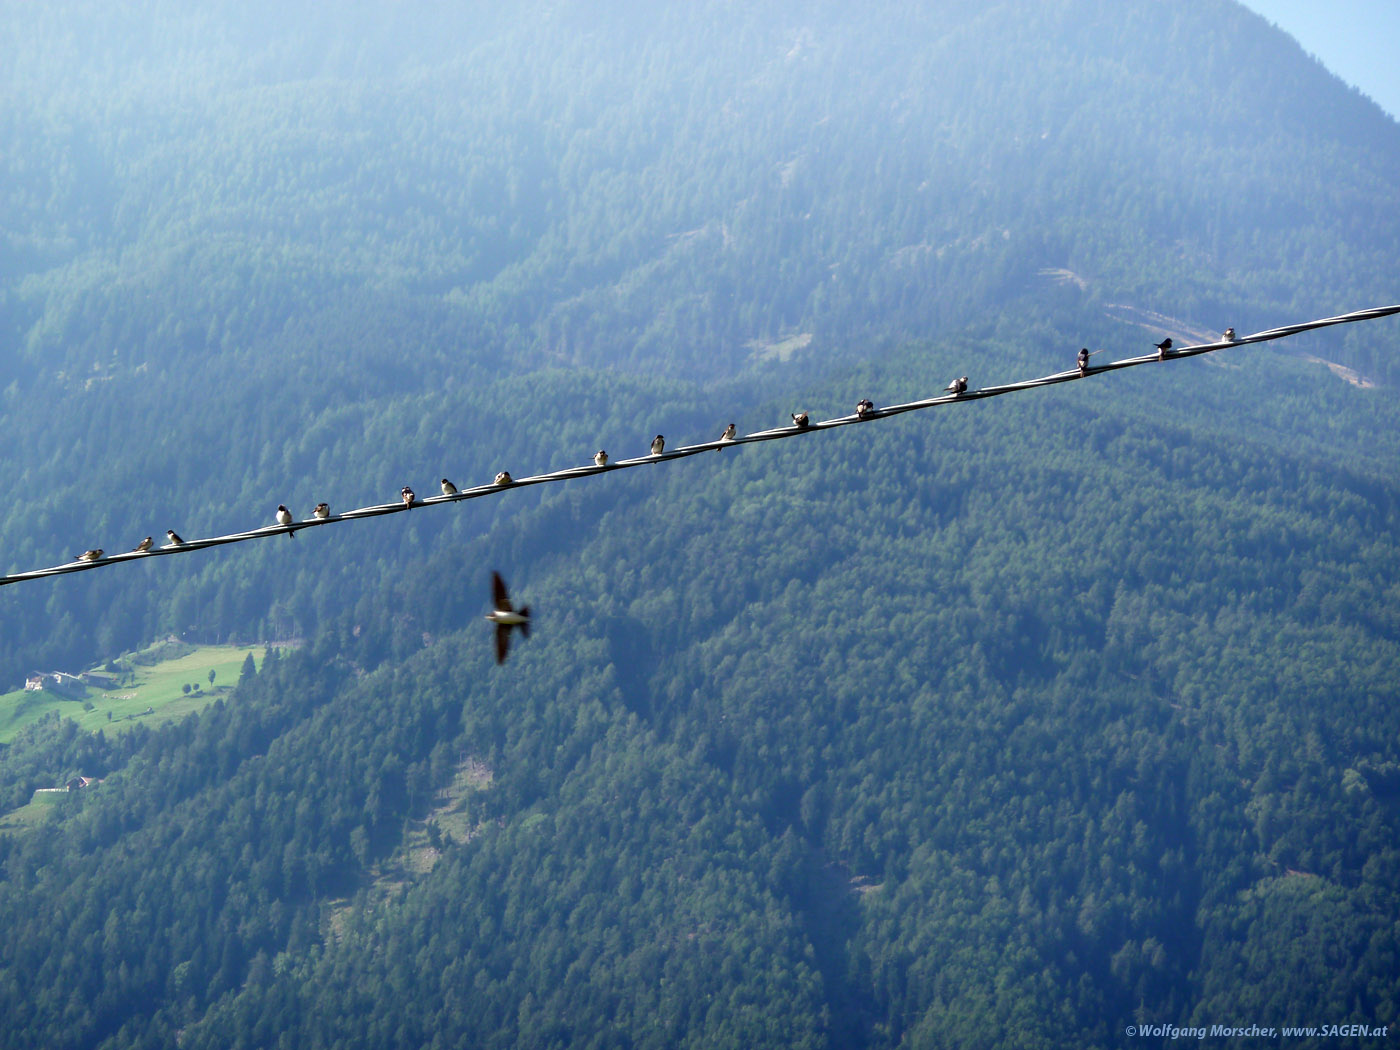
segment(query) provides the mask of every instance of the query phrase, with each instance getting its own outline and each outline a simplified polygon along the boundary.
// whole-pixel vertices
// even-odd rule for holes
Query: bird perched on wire
[[[494,483],[501,486],[513,484],[513,480],[508,471],[502,471],[495,476]]]
[[[604,450],[599,450],[594,454],[593,461],[596,466],[601,467],[606,466],[608,461],[608,453]]]
[[[968,377],[965,376],[952,380],[944,390],[956,396],[964,393],[967,389]]]
[[[143,553],[150,550],[153,545],[153,536],[146,536],[133,550],[133,552],[139,552]]]
[[[661,455],[664,450],[664,436],[659,434],[652,440],[650,447],[651,455]]]
[[[855,411],[855,415],[859,418],[864,418],[872,412],[874,408],[873,402],[868,399],[863,398],[858,401]]]
[[[401,489],[401,498],[406,508],[410,510],[415,501],[416,496],[411,487],[406,486]]]
[[[799,429],[806,429],[809,425],[809,417],[807,412],[803,411],[798,413],[790,413],[791,417],[793,421],[793,425]]]
[[[325,520],[330,514],[330,509],[328,503],[322,502],[317,504],[313,511],[313,518]]]
[[[1090,353],[1086,346],[1078,352],[1077,359],[1077,367],[1081,375],[1087,375]]]
[[[448,496],[457,494],[459,490],[450,480],[444,477],[440,481],[441,491],[444,496]]]
[[[1172,340],[1169,336],[1161,342],[1155,345],[1158,352],[1158,360],[1164,360],[1167,352],[1172,348]]]
[[[286,506],[279,504],[276,513],[276,520],[279,525],[288,526],[292,523],[292,515]],[[294,539],[294,533],[289,531],[287,534],[289,539]]]
[[[1232,325],[1226,329],[1222,335],[1222,341],[1232,343],[1236,341],[1236,332]]]
[[[492,576],[493,600],[493,610],[485,617],[495,625],[495,645],[496,661],[499,666],[504,662],[508,653],[511,629],[519,629],[524,637],[528,638],[530,629],[530,606],[522,606],[518,611],[514,609],[508,595],[505,583],[498,572],[493,571]]]
[[[735,440],[736,434],[736,425],[731,421],[726,427],[723,432],[720,440],[726,442]]]
[[[169,545],[177,546],[181,546],[185,545],[185,541],[172,529],[167,531],[167,536],[169,541]]]
[[[83,552],[76,560],[86,562],[95,562],[104,558],[104,549],[90,549]]]

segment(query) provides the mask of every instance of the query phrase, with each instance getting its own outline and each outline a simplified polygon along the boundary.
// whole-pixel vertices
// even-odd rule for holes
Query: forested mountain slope
[[[549,536],[580,535],[578,543],[513,567],[519,594],[537,606],[537,631],[502,670],[491,669],[480,569],[438,555],[195,723],[112,746],[106,780],[60,823],[6,842],[7,1014],[54,1045],[136,1045],[183,1028],[185,1045],[433,1045],[541,1043],[852,1045],[1109,1045],[1129,1022],[1325,1014],[1379,1024],[1394,1016],[1395,810],[1399,489],[1383,482],[1174,421],[1193,396],[1179,383],[1061,390],[1042,400],[968,406],[619,478],[621,492],[567,488],[480,541],[510,560]],[[473,797],[474,830],[399,891],[374,893],[367,876],[464,761],[484,763],[493,780]],[[973,348],[921,348],[883,361],[883,374],[925,383]],[[1332,394],[1246,359],[1231,379],[1293,388],[1314,411]],[[40,734],[16,751],[78,747]],[[1371,393],[1339,386],[1362,417]],[[865,375],[811,391],[833,398]]]
[[[163,633],[305,641],[188,723],[107,739],[47,721],[0,753],[0,805],[82,771],[103,784],[65,799],[52,823],[0,838],[0,1042],[18,1046],[1119,1046],[1128,1023],[1397,1023],[1400,591],[1394,319],[1320,335],[445,508],[0,589],[0,675],[104,659]],[[1398,126],[1235,3],[881,3],[871,4],[232,5],[52,5],[0,12],[0,312],[5,568],[28,569],[173,528],[190,537],[271,522],[275,505],[345,509],[419,490],[642,452],[657,431],[674,444],[853,408],[931,394],[964,373],[978,386],[1066,368],[1081,345],[1139,354],[1169,331],[1258,328],[1396,300]],[[482,616],[492,567],[536,610],[536,632],[496,669]],[[1299,352],[1351,366],[1381,385],[1353,386]]]
[[[418,346],[418,367],[440,373],[444,357],[506,355],[512,369],[547,360],[716,374],[741,368],[751,344],[812,330],[819,348],[852,331],[938,329],[975,317],[1042,268],[1064,267],[1088,281],[1095,297],[1214,321],[1223,310],[1248,327],[1387,291],[1383,265],[1398,248],[1390,216],[1400,144],[1395,123],[1302,55],[1296,44],[1232,2],[1189,3],[770,4],[749,11],[720,4],[529,3],[507,18],[483,3],[323,12],[311,4],[267,9],[240,3],[76,19],[62,6],[11,16],[12,66],[5,129],[11,266],[10,325],[29,357],[78,372],[252,351],[294,328],[293,353],[318,357],[355,328],[332,328],[347,310],[378,320],[369,346],[342,346],[352,373],[398,322],[386,323],[394,304],[440,303],[467,344]]]
[[[906,338],[1053,324],[1066,344],[1150,345],[1162,334],[1108,319],[1107,304],[1154,312],[1207,330],[1252,329],[1393,299],[1400,128],[1301,54],[1296,44],[1234,4],[1203,1],[1187,5],[1069,3],[815,5],[539,4],[505,16],[486,5],[343,6],[202,4],[0,14],[11,63],[0,121],[1,339],[0,477],[21,499],[4,518],[7,567],[50,565],[91,546],[125,550],[149,533],[205,534],[268,520],[275,506],[361,505],[446,476],[492,477],[496,470],[640,442],[683,425],[646,381],[617,388],[616,370],[693,382],[743,377],[727,394],[692,387],[683,397],[708,403],[705,432],[794,383],[776,354],[801,345],[791,368],[825,367]],[[0,594],[0,674],[111,655],[164,631],[197,630],[212,638],[315,630],[310,581],[272,593],[263,553],[241,552],[177,572],[158,595],[90,581],[24,599]],[[393,575],[381,530],[343,548],[342,600],[356,600]],[[1384,339],[1360,329],[1331,337],[1326,356],[1384,380],[1396,376]],[[613,373],[594,387],[611,411],[573,393],[577,367]],[[1030,374],[1063,365],[1058,357],[1028,363]]]

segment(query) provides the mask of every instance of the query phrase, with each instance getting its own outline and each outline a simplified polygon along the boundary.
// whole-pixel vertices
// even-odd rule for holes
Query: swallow
[[[1155,345],[1158,352],[1158,360],[1164,360],[1167,351],[1171,350],[1172,344],[1172,339],[1168,337],[1161,342]]]
[[[652,440],[650,448],[652,455],[661,455],[664,450],[664,436],[659,434]]]
[[[598,450],[593,457],[593,461],[596,466],[601,467],[606,466],[608,461],[608,453],[604,450]]]
[[[401,499],[407,509],[411,509],[416,497],[414,492],[410,487],[406,486],[401,489]]]
[[[1080,375],[1087,375],[1090,354],[1086,347],[1080,350],[1077,356],[1077,364]]]
[[[736,434],[736,425],[732,422],[728,424],[723,432],[720,440],[725,441],[731,441],[735,440]]]
[[[952,380],[944,390],[956,396],[963,394],[967,390],[968,377],[965,376]]]
[[[153,537],[147,535],[133,550],[133,552],[145,552],[150,550],[153,545]]]
[[[856,404],[855,415],[859,418],[865,418],[874,408],[873,402],[868,399],[863,398]]]
[[[441,491],[444,496],[448,496],[457,494],[459,490],[450,480],[444,477],[440,481]]]
[[[325,519],[329,517],[330,511],[328,503],[323,502],[317,504],[313,511],[313,517],[317,519]]]
[[[279,504],[276,513],[276,520],[279,525],[286,526],[290,525],[293,519],[291,514],[287,507]],[[289,539],[294,539],[294,533],[289,531],[287,534]]]
[[[104,558],[104,550],[100,549],[91,549],[87,550],[78,556],[76,560],[84,562],[95,562]]]
[[[794,426],[800,429],[806,429],[809,425],[809,417],[807,412],[803,411],[798,413],[790,413]]]
[[[527,605],[515,611],[509,598],[505,584],[498,572],[492,572],[493,610],[485,618],[495,624],[495,643],[496,661],[499,666],[505,661],[509,647],[511,628],[518,628],[523,636],[528,638],[530,629],[530,610]]]
[[[1236,334],[1235,329],[1231,326],[1226,329],[1222,335],[1222,341],[1232,343],[1236,341]]]
[[[177,546],[181,546],[185,545],[185,541],[173,530],[167,530],[167,535],[170,545]]]
[[[501,486],[509,485],[514,482],[508,471],[502,471],[495,476],[494,483]]]

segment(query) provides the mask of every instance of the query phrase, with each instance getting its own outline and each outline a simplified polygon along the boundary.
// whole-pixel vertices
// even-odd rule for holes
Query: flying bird
[[[953,379],[944,390],[951,393],[956,396],[966,392],[968,380],[967,376]]]
[[[406,486],[401,489],[401,499],[407,509],[411,509],[416,497],[414,492],[410,487]]]
[[[1170,350],[1172,346],[1172,340],[1169,336],[1161,342],[1155,345],[1158,352],[1158,360],[1164,360],[1166,352]]]
[[[721,439],[723,441],[731,441],[735,440],[736,434],[736,425],[731,421],[726,427],[722,434]]]
[[[606,466],[608,461],[608,453],[604,450],[599,450],[594,455],[593,460],[596,466],[601,467]]]
[[[444,477],[440,481],[441,491],[444,496],[448,496],[457,494],[459,490],[450,480]]]
[[[146,536],[133,550],[133,552],[145,552],[150,550],[153,545],[153,536]]]
[[[1087,375],[1090,353],[1086,347],[1080,350],[1077,356],[1077,363],[1078,369],[1081,375]]]
[[[1236,341],[1236,334],[1235,329],[1231,326],[1226,329],[1222,335],[1222,341],[1232,343]]]
[[[179,546],[185,545],[185,541],[173,530],[167,530],[167,535],[170,545]]]
[[[86,562],[95,562],[104,558],[104,550],[100,549],[90,549],[83,552],[76,560]]]
[[[809,424],[809,417],[807,412],[803,411],[798,413],[790,413],[794,426],[800,429],[808,428]]]
[[[498,572],[493,571],[492,576],[493,600],[493,611],[484,617],[495,624],[495,643],[496,661],[499,666],[504,662],[508,653],[511,629],[518,628],[524,637],[528,638],[530,629],[530,610],[527,605],[516,611],[513,607],[508,595],[505,583]]]
[[[328,503],[322,502],[317,504],[313,511],[313,517],[317,519],[325,519],[329,517],[330,511]]]
[[[276,520],[279,525],[286,526],[290,525],[293,519],[291,514],[287,507],[279,504],[276,513]],[[294,539],[294,533],[289,531],[287,534],[289,539]]]
[[[856,405],[855,413],[858,418],[864,418],[875,409],[873,403],[868,399],[862,398]]]
[[[494,483],[501,486],[512,484],[513,480],[508,471],[502,471],[495,476]]]

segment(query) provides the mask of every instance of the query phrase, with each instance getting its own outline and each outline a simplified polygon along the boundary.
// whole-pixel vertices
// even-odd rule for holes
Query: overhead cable
[[[1077,367],[1031,380],[950,393],[817,422],[789,425],[599,465],[590,464],[512,480],[481,485],[414,501],[410,507],[402,500],[304,520],[199,539],[183,540],[132,552],[90,557],[96,550],[76,560],[45,568],[0,576],[0,586],[30,580],[101,568],[143,559],[186,553],[211,547],[290,534],[300,530],[480,498],[530,486],[564,481],[678,459],[749,443],[775,440],[886,418],[913,411],[971,401],[1088,378],[1110,371],[1147,364],[1181,360],[1243,345],[1281,339],[1314,329],[1379,318],[1400,313],[1400,305],[1366,309],[1308,322],[1279,327],[1236,338],[1122,359],[1080,371]]]

